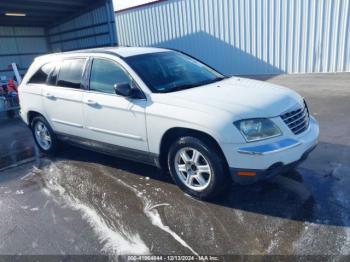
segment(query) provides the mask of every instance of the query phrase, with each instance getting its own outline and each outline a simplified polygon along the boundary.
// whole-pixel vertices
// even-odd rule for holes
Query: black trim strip
[[[90,76],[92,64],[93,59],[90,57],[89,57],[86,63],[86,65],[84,69],[83,77],[82,78],[82,89],[87,90],[91,89],[90,88],[89,86],[90,84]]]
[[[148,152],[115,145],[84,138],[76,136],[66,134],[62,133],[56,133],[59,139],[65,142],[72,144],[81,148],[101,153],[114,156],[120,158],[132,161],[146,164],[154,166],[159,167],[159,155]]]

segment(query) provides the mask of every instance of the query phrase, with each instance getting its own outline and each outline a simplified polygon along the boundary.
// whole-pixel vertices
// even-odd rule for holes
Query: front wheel
[[[168,166],[172,177],[178,186],[187,193],[195,197],[202,199],[210,199],[226,191],[228,183],[228,175],[225,167],[225,163],[220,155],[217,151],[214,145],[194,137],[182,137],[173,144],[170,148],[168,156]]]

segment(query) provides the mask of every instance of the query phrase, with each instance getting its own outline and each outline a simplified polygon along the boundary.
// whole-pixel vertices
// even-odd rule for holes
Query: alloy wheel
[[[41,148],[45,150],[49,150],[52,144],[52,141],[50,133],[48,129],[44,123],[40,121],[37,121],[35,124],[34,128],[34,132],[36,140]]]
[[[190,147],[186,147],[179,150],[175,157],[175,166],[176,174],[185,185],[189,188],[196,191],[201,191],[205,189],[209,184],[212,177],[212,169],[209,161],[205,157],[205,156],[195,149]]]

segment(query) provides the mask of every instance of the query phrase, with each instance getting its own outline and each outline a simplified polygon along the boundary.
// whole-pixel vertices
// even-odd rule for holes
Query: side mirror
[[[115,93],[118,95],[131,98],[136,98],[140,99],[145,97],[144,96],[142,92],[137,88],[132,87],[129,83],[123,83],[119,84],[115,84],[114,87]]]
[[[115,93],[118,95],[126,97],[130,97],[132,88],[129,83],[122,83],[120,84],[115,84],[114,87]]]

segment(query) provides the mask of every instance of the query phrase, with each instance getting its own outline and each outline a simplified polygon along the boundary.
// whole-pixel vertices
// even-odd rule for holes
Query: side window
[[[128,75],[120,66],[113,62],[108,60],[102,59],[94,59],[92,65],[90,79],[90,90],[104,93],[108,93],[115,94],[114,87],[115,84],[128,83],[132,83],[131,79]]]
[[[61,65],[58,77],[57,85],[63,87],[73,88],[76,89],[80,89],[84,67],[86,59],[67,59],[69,60],[64,60],[61,64]]]
[[[53,68],[53,63],[50,63],[43,65],[30,79],[28,82],[28,83],[33,84],[42,84],[46,83],[47,78],[49,74]]]

